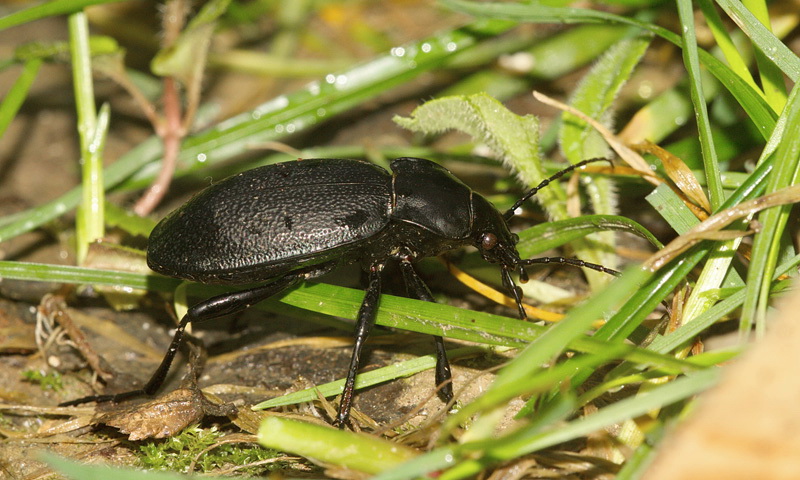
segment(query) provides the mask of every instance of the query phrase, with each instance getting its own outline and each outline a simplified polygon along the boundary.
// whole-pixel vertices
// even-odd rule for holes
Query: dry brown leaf
[[[96,420],[101,423],[118,428],[121,432],[129,435],[129,440],[134,441],[149,438],[165,438],[176,434],[189,425],[198,421],[204,416],[203,398],[198,390],[181,388],[171,392],[157,399],[146,403],[104,414]]]
[[[657,157],[661,162],[668,176],[675,184],[679,190],[695,204],[707,212],[711,212],[711,207],[708,199],[699,182],[691,170],[683,160],[657,145],[650,142],[643,142],[632,147],[637,151],[644,153],[649,153]]]

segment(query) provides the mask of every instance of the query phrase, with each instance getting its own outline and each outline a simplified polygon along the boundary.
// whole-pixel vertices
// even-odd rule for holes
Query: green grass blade
[[[48,17],[67,14],[82,10],[86,7],[94,5],[120,2],[125,0],[52,0],[36,6],[24,9],[2,17],[0,17],[0,30],[6,29],[14,26]]]
[[[74,13],[69,17],[70,49],[80,145],[83,193],[82,202],[76,217],[77,249],[78,264],[84,261],[90,243],[104,236],[104,219],[103,214],[104,200],[102,155],[108,123],[109,109],[105,107],[104,125],[98,124],[94,99],[94,94],[89,37],[88,21],[83,11]]]
[[[720,171],[712,136],[700,71],[700,64],[695,31],[693,6],[690,0],[677,0],[678,10],[683,29],[682,48],[684,61],[689,77],[690,91],[696,119],[703,157],[704,170],[706,175],[710,204],[713,212],[723,202],[723,192],[720,180]]]
[[[791,205],[769,209],[759,214],[759,220],[763,228],[755,235],[746,284],[750,285],[742,310],[740,332],[744,338],[749,334],[751,326],[755,323],[760,334],[764,332],[772,276],[778,261],[780,243],[788,218]],[[773,155],[779,160],[767,186],[767,193],[773,192],[782,188],[796,183],[800,166],[800,137],[796,132],[800,131],[800,89],[795,85],[781,118],[784,128],[776,129],[777,149]]]
[[[2,100],[0,107],[0,137],[2,137],[11,122],[14,118],[26,98],[31,86],[37,75],[43,62],[41,58],[34,58],[25,62],[21,73]]]
[[[787,93],[783,74],[778,66],[757,46],[754,50],[754,54],[762,86],[767,100],[775,111],[781,111],[786,103],[787,97]],[[765,28],[767,32],[772,33],[770,15],[768,11],[766,3],[762,0],[744,0],[742,3],[746,8]],[[742,24],[753,20],[742,18]],[[764,35],[763,31],[754,35]]]
[[[781,41],[751,13],[743,3],[735,0],[716,0],[716,2],[751,40],[756,47],[787,76],[796,84],[800,79],[800,57]]]
[[[699,137],[709,199],[712,211],[716,212],[724,199],[719,163],[713,139],[704,90],[695,32],[693,3],[689,0],[677,0],[678,11],[682,26],[682,49],[684,61],[689,77],[689,85]],[[684,323],[688,323],[711,307],[713,303],[703,296],[703,292],[719,288],[727,275],[734,257],[733,253],[741,242],[741,238],[715,244],[684,308]]]
[[[355,389],[358,390],[389,381],[410,376],[420,372],[434,368],[436,364],[436,355],[432,354],[397,363],[359,374],[356,378]],[[253,406],[252,410],[259,410],[317,400],[318,396],[331,397],[341,394],[345,383],[345,379],[338,380],[315,386],[268,400]],[[487,347],[464,347],[458,349],[448,350],[447,355],[450,360],[466,356],[488,352]]]
[[[715,8],[712,0],[698,0],[698,4],[720,50],[733,71],[754,89],[760,88],[756,84],[745,61],[733,41]]]
[[[268,417],[262,422],[258,434],[259,441],[263,446],[300,455],[327,463],[338,465],[363,472],[373,474],[387,470],[412,459],[418,455],[418,451],[397,443],[373,436],[338,429],[328,426],[277,417]]]
[[[83,158],[82,173],[82,202],[78,209],[76,216],[76,241],[78,242],[77,255],[79,263],[83,263],[90,244],[103,238],[105,234],[105,195],[103,185],[103,155],[110,118],[110,108],[106,102],[101,108],[96,120],[95,127],[85,152],[88,156]]]
[[[453,446],[444,446],[418,456],[390,470],[387,470],[372,477],[372,480],[401,480],[433,477],[435,473],[455,464],[456,458]]]
[[[540,253],[563,245],[571,241],[594,232],[611,230],[633,234],[645,239],[657,248],[662,248],[663,244],[648,230],[638,223],[626,217],[611,215],[586,215],[579,217],[541,223],[518,233],[520,240],[517,246],[522,258],[530,258]]]

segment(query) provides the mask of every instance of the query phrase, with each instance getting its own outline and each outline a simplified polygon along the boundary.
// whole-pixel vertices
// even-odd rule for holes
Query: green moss
[[[203,453],[207,449],[221,441],[225,435],[215,427],[203,428],[197,425],[188,427],[178,435],[167,439],[150,441],[140,446],[140,466],[145,469],[171,471],[187,473],[192,462],[197,459],[193,472],[205,473],[238,465],[246,465],[276,457],[280,454],[274,450],[266,449],[255,444],[237,443],[223,443]],[[259,475],[278,468],[280,464],[256,465],[238,470],[237,473],[248,475]]]
[[[63,389],[62,378],[60,374],[56,371],[44,373],[46,372],[39,370],[29,369],[21,373],[25,380],[32,383],[38,383],[43,390],[48,390],[59,391]]]

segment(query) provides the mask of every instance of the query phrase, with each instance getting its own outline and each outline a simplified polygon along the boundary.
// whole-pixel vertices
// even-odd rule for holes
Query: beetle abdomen
[[[301,267],[325,262],[384,228],[388,222],[391,194],[391,177],[386,171],[370,163],[356,160],[328,159],[310,159],[264,166],[235,175],[207,188],[160,222],[152,232],[148,249],[148,263],[153,270],[169,275],[209,283],[242,283],[260,281]]]

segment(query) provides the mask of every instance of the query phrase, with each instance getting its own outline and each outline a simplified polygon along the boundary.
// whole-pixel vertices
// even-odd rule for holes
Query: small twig
[[[702,240],[727,240],[755,233],[751,231],[735,231],[721,230],[735,221],[754,214],[768,208],[800,202],[800,185],[794,185],[742,203],[728,209],[719,212],[711,216],[668,244],[649,258],[642,266],[654,272],[689,248]]]
[[[133,209],[138,216],[145,216],[152,212],[165,196],[173,177],[176,167],[181,141],[186,133],[182,120],[181,101],[177,82],[174,77],[166,76],[163,82],[164,88],[162,99],[164,114],[164,121],[153,124],[157,134],[162,138],[164,150],[161,169],[157,177],[148,189],[136,203]],[[163,17],[162,25],[164,33],[162,44],[163,49],[171,46],[178,40],[188,14],[189,6],[185,0],[173,0],[167,2]]]
[[[152,212],[167,192],[176,168],[181,142],[185,132],[181,124],[181,114],[180,101],[176,81],[171,77],[165,77],[163,101],[165,122],[157,133],[162,137],[164,148],[161,170],[153,183],[134,206],[134,212],[140,216],[145,216]]]
[[[75,324],[70,316],[66,311],[67,306],[62,297],[54,295],[46,295],[42,300],[38,311],[44,316],[55,319],[65,331],[74,344],[75,347],[86,360],[93,372],[100,376],[103,380],[107,382],[113,379],[114,374],[103,369],[101,359],[88,343],[84,334]]]

